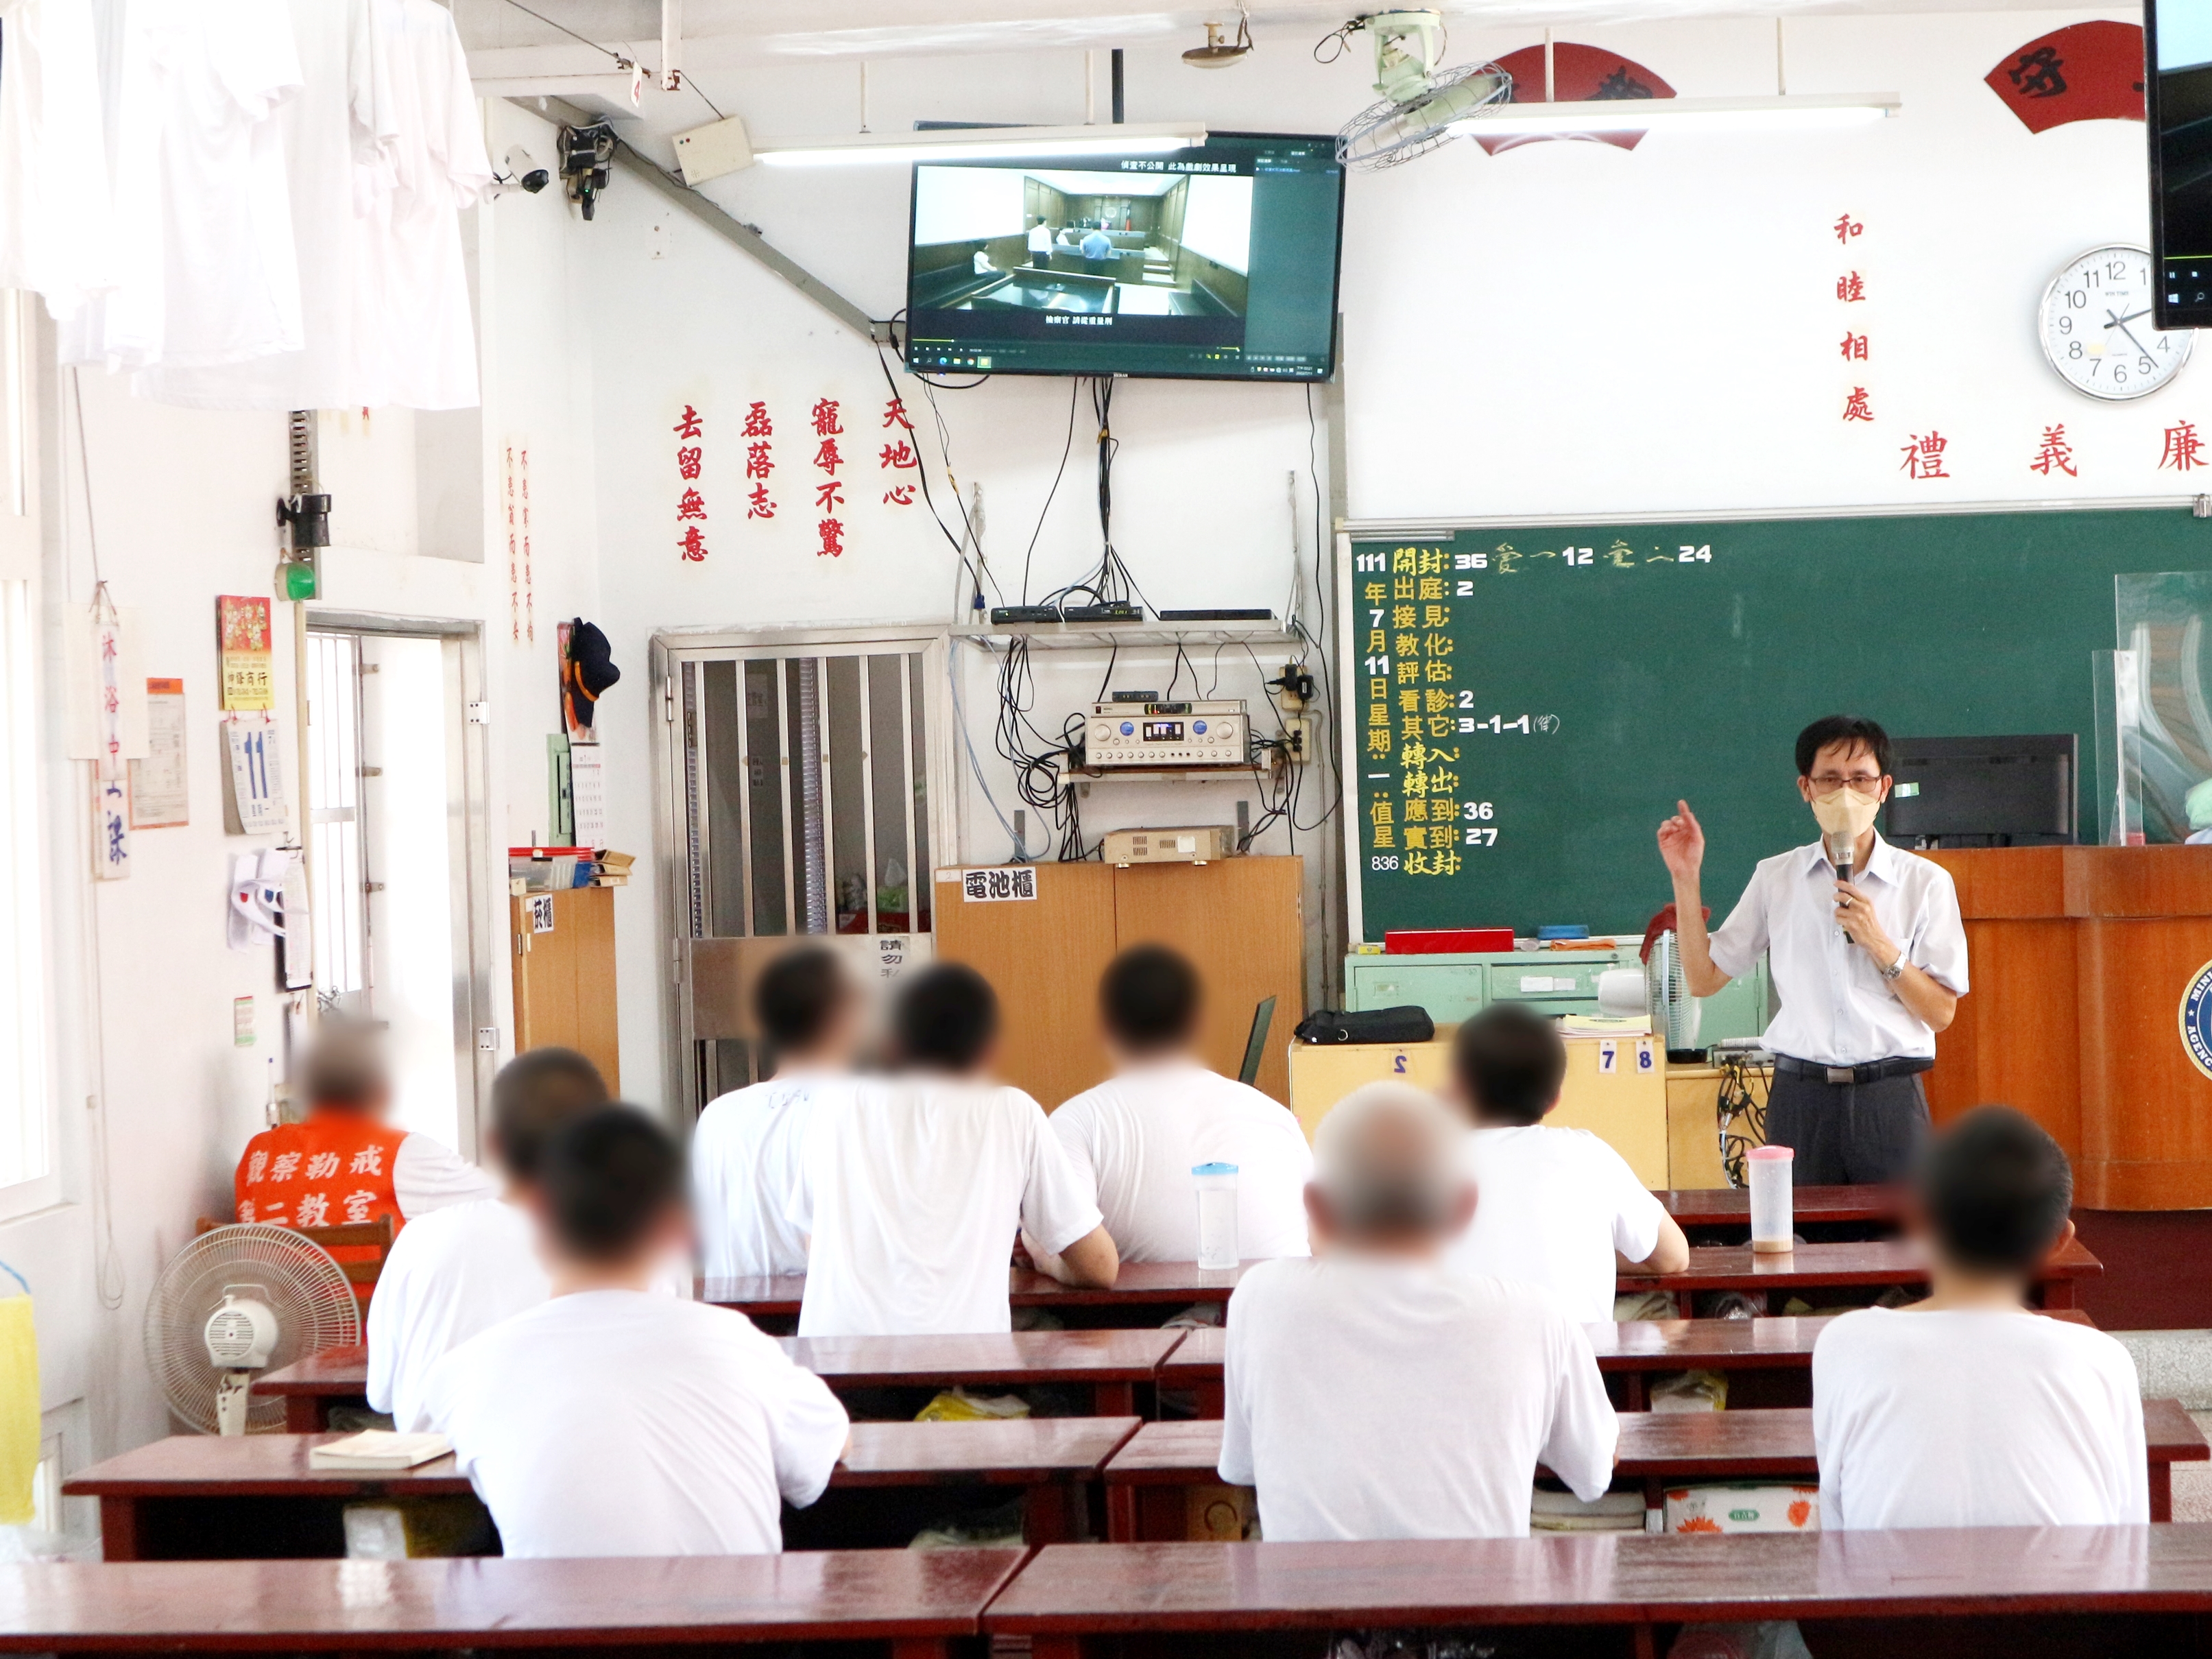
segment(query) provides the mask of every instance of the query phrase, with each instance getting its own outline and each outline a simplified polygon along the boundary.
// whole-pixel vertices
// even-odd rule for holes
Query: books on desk
[[[404,1433],[385,1431],[364,1431],[330,1443],[315,1446],[309,1450],[310,1468],[333,1470],[392,1470],[413,1468],[451,1453],[450,1439],[440,1433]]]

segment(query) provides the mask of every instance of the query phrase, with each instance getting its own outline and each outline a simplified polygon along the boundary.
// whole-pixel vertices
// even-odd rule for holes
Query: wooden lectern
[[[2076,1206],[2100,1210],[2160,1211],[2212,1206],[2212,1079],[2194,1063],[2182,1035],[2181,1005],[2192,981],[2212,960],[2212,846],[1945,850],[1924,854],[1954,875],[1969,943],[1971,988],[1950,1030],[1941,1036],[1927,1092],[1937,1123],[1978,1103],[2006,1103],[2035,1117],[2075,1162]]]

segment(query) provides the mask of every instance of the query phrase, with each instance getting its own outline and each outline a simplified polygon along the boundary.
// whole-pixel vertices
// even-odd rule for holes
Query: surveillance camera
[[[510,148],[503,159],[510,179],[527,193],[535,194],[544,190],[551,180],[550,170],[535,163],[534,159],[525,147],[519,144]]]

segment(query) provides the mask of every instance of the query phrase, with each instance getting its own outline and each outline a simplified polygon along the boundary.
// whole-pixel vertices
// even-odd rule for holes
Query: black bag
[[[1296,1028],[1295,1036],[1302,1042],[1316,1044],[1404,1044],[1431,1042],[1435,1036],[1435,1024],[1427,1012],[1418,1005],[1408,1005],[1370,1011],[1320,1010],[1308,1015]]]

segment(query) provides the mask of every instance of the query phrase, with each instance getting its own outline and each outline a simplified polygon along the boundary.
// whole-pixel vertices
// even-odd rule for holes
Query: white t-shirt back
[[[799,1181],[799,1162],[812,1102],[820,1093],[848,1085],[849,1080],[823,1073],[780,1076],[719,1097],[706,1107],[695,1127],[690,1151],[691,1176],[702,1270],[708,1277],[803,1273],[808,1261],[805,1232],[790,1220],[787,1207]]]
[[[1553,1293],[1576,1322],[1589,1323],[1612,1320],[1617,1273],[1614,1252],[1640,1262],[1656,1249],[1665,1211],[1614,1149],[1589,1131],[1538,1125],[1474,1129],[1466,1142],[1478,1194],[1476,1212],[1468,1230],[1449,1249],[1446,1259],[1459,1271],[1543,1286]]]
[[[1840,1316],[1819,1336],[1813,1358],[1814,1419],[1823,1528],[2091,1525],[2147,1522],[2149,1518],[2145,1439],[2138,1378],[2128,1352],[2107,1334],[2027,1312],[1917,1311],[1869,1309]]]
[[[1270,1541],[1527,1536],[1533,1481],[1540,1462],[1588,1502],[1608,1488],[1619,1429],[1586,1334],[1543,1292],[1425,1262],[1337,1251],[1318,1259],[1270,1261],[1247,1270],[1228,1307],[1222,1479],[1257,1487],[1261,1524]]]
[[[547,1300],[550,1283],[535,1249],[532,1223],[519,1206],[498,1199],[476,1199],[441,1207],[410,1222],[395,1239],[371,1299],[367,1322],[369,1406],[391,1413],[403,1431],[417,1430],[427,1374],[446,1353],[498,1322]]]
[[[1101,1215],[1034,1099],[1012,1087],[925,1075],[863,1079],[814,1104],[789,1215],[812,1242],[799,1330],[801,1335],[1001,1334],[1011,1329],[1008,1273],[1016,1233],[1023,1230],[1055,1255],[1098,1227]]]
[[[422,1426],[452,1437],[459,1467],[491,1512],[508,1557],[588,1557],[775,1553],[781,1552],[781,1500],[809,1504],[824,1490],[849,1431],[845,1411],[819,1378],[799,1368],[741,1314],[649,1293],[605,1290],[559,1297],[493,1327],[437,1362],[426,1385]]]
[[[1093,1186],[1107,1230],[1125,1261],[1188,1261],[1195,1259],[1197,1214],[1193,1167],[1214,1161],[1237,1166],[1238,1255],[1248,1261],[1310,1254],[1303,1192],[1314,1168],[1311,1152],[1297,1121],[1287,1109],[1258,1091],[1194,1063],[1182,1061],[1134,1068],[1068,1100],[1048,1120],[1078,1170]]]

